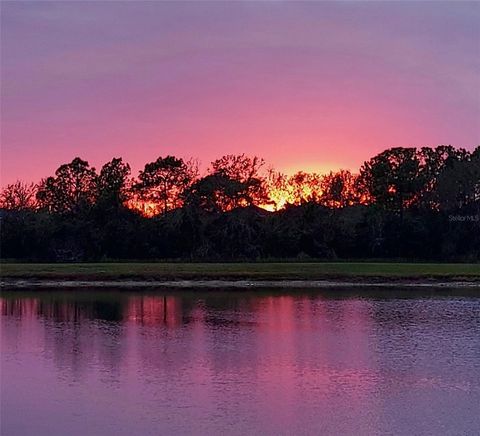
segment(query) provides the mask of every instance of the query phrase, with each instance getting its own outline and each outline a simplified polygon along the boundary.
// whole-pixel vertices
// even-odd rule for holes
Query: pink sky
[[[147,162],[167,154],[199,158],[205,165],[224,154],[244,152],[261,156],[278,169],[290,173],[299,169],[322,172],[340,168],[357,169],[363,161],[387,147],[450,144],[473,149],[480,141],[480,3],[450,2],[234,2],[218,2],[2,2],[1,59],[1,185],[17,180],[34,181],[53,173],[57,167],[78,155],[97,167],[119,155],[132,165],[134,175]]]

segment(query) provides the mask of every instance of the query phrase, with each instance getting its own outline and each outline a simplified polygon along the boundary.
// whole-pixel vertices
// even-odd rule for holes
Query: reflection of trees
[[[13,315],[19,317],[36,315],[41,318],[51,321],[62,323],[71,323],[80,322],[83,320],[93,320],[97,319],[107,321],[118,321],[122,319],[121,302],[114,299],[101,301],[93,299],[87,300],[78,300],[70,298],[58,298],[54,296],[48,297],[41,297],[33,299],[15,298],[8,298],[2,299],[2,313]]]
[[[430,373],[439,375],[447,365],[445,359],[455,359],[444,350],[457,350],[458,354],[473,359],[478,357],[478,352],[472,348],[474,334],[478,334],[478,308],[469,301],[455,300],[448,302],[433,299],[391,300],[378,298],[363,300],[336,291],[334,296],[297,292],[293,294],[247,293],[218,292],[165,294],[93,293],[88,295],[70,293],[35,294],[32,298],[10,295],[0,300],[1,314],[15,319],[13,339],[4,343],[12,349],[23,346],[28,353],[41,349],[41,356],[52,361],[61,378],[74,381],[98,378],[97,383],[113,383],[133,375],[135,383],[152,384],[166,402],[172,397],[193,398],[203,389],[214,393],[222,388],[226,380],[235,381],[235,389],[220,396],[233,400],[216,406],[234,414],[234,404],[242,397],[242,383],[261,386],[263,398],[272,398],[272,404],[294,404],[301,400],[302,386],[297,385],[297,380],[318,390],[318,395],[328,396],[330,387],[340,384],[348,388],[352,407],[360,407],[362,395],[376,389],[380,374],[391,373],[396,376],[407,373],[421,375],[433,357],[438,364]],[[23,341],[29,331],[30,341]]]
[[[43,295],[39,294],[38,298],[9,297],[0,299],[1,309],[2,314],[18,318],[22,324],[26,323],[30,329],[34,329],[37,335],[42,332],[45,355],[52,360],[62,376],[77,380],[83,377],[88,371],[89,366],[98,365],[111,377],[115,377],[123,355],[122,332],[121,324],[123,299],[119,298],[103,298],[88,297],[84,299],[76,297],[72,294],[53,294]]]
[[[34,298],[0,298],[0,302],[1,314],[4,316],[10,316],[16,318],[22,318],[33,317],[42,312],[39,306],[39,300]]]
[[[176,327],[182,324],[183,313],[180,298],[169,296],[133,296],[129,298],[124,315],[125,319],[129,321],[148,326],[163,325],[170,327]]]

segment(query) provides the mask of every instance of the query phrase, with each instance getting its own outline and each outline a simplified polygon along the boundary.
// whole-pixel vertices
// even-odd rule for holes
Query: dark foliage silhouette
[[[243,155],[228,155],[214,161],[203,177],[199,176],[197,163],[170,156],[146,164],[136,179],[131,177],[130,165],[115,157],[98,171],[79,157],[59,167],[53,176],[45,178],[36,185],[19,182],[6,186],[1,193],[1,257],[9,259],[51,261],[129,259],[240,260],[275,259],[407,259],[457,261],[478,261],[480,257],[480,147],[471,152],[449,146],[440,146],[435,148],[391,148],[366,161],[357,174],[342,170],[323,175],[302,172],[289,176],[266,169],[263,159]]]

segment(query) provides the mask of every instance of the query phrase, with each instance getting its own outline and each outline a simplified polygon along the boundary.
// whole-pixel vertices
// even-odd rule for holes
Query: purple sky
[[[17,180],[36,181],[52,173],[60,165],[78,155],[97,167],[117,155],[131,163],[134,171],[160,155],[173,154],[183,157],[199,157],[205,164],[222,154],[243,152],[262,156],[278,169],[289,172],[300,169],[323,172],[331,169],[346,168],[357,169],[363,161],[386,147],[450,144],[471,149],[480,143],[480,2],[471,2],[181,2],[1,2],[1,155],[2,185]]]

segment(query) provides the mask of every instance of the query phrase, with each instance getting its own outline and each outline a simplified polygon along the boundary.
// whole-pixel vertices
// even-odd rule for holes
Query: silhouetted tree
[[[146,164],[144,170],[139,173],[138,182],[135,186],[136,191],[139,192],[141,198],[160,205],[163,213],[181,206],[184,191],[194,182],[198,174],[198,167],[194,161],[185,162],[183,159],[172,156],[168,156],[164,158],[160,157],[155,161]]]
[[[241,206],[258,205],[264,204],[269,202],[266,176],[260,172],[265,163],[263,159],[255,156],[251,158],[243,154],[240,155],[227,155],[211,163],[210,175],[215,177],[216,182],[223,186],[221,190],[228,191],[231,198],[235,198],[235,207]],[[237,191],[234,195],[232,191]]]
[[[130,190],[129,178],[131,170],[129,164],[123,162],[122,158],[114,158],[103,166],[98,177],[98,186],[97,184],[99,202],[106,206],[113,207],[118,207],[123,205],[128,200],[129,188]]]
[[[186,192],[184,197],[188,205],[211,213],[216,212],[228,211],[246,205],[245,193],[246,193],[245,185],[240,181],[232,179],[226,175],[219,173],[215,173],[206,176],[196,181]]]
[[[293,199],[292,205],[293,204],[299,205],[308,202],[318,202],[321,195],[321,176],[316,173],[308,173],[301,171],[299,171],[288,178],[287,183],[287,190],[289,193],[289,197]]]
[[[443,210],[461,209],[466,206],[480,202],[480,148],[478,147],[472,154],[466,153],[450,162],[450,164],[445,166],[439,174],[435,189],[435,198],[438,203],[438,207]]]
[[[357,176],[345,170],[323,176],[302,172],[289,176],[273,171],[263,172],[263,159],[229,155],[213,162],[205,177],[197,179],[197,164],[170,156],[146,164],[132,190],[129,165],[117,157],[102,167],[99,174],[80,158],[59,167],[54,176],[44,179],[37,188],[20,182],[7,186],[0,195],[0,257],[5,258],[45,261],[125,259],[178,259],[201,260],[280,258],[317,258],[321,259],[354,258],[386,258],[480,261],[480,147],[471,152],[445,145],[434,148],[395,148],[384,151],[366,162]],[[139,203],[162,210],[161,216],[138,215]],[[264,207],[278,211],[268,213]]]
[[[15,183],[7,185],[1,192],[0,197],[0,208],[11,210],[17,210],[34,209],[36,206],[36,185],[33,183],[27,184],[17,180]]]
[[[426,208],[439,207],[438,190],[437,192],[439,178],[443,171],[448,169],[455,165],[455,162],[461,161],[467,158],[468,152],[464,149],[457,149],[449,145],[441,145],[435,148],[423,147],[416,153],[420,162],[420,170],[422,174],[424,185],[416,195],[416,203]]]
[[[214,216],[214,218],[206,224],[204,232],[204,237],[208,244],[208,254],[211,259],[256,259],[264,256],[264,241],[266,217],[270,214],[263,209],[253,206],[248,206],[239,208]]]
[[[347,170],[341,170],[337,172],[332,172],[322,177],[320,182],[321,192],[320,202],[325,206],[332,208],[342,208],[362,203],[366,198],[366,193],[362,192],[358,182],[358,177]]]
[[[71,163],[62,165],[56,170],[54,177],[49,177],[41,182],[38,189],[36,197],[40,207],[52,212],[64,213],[69,212],[77,212],[85,207],[93,205],[97,198],[97,175],[95,169],[89,166],[88,162],[76,157]]]
[[[318,202],[321,195],[321,182],[322,178],[319,174],[300,171],[290,176],[270,170],[268,177],[268,189],[270,197],[274,205],[274,209],[277,210],[288,205],[299,205],[311,202]]]
[[[398,211],[403,211],[415,197],[424,186],[425,182],[420,176],[420,163],[415,148],[406,148],[398,147],[386,150],[364,163],[360,170],[360,186],[364,187],[368,193],[377,204],[387,209]]]

